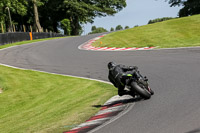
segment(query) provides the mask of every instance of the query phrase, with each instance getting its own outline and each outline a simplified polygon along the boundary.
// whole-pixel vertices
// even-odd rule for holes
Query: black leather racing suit
[[[117,88],[118,88],[118,95],[121,96],[125,94],[127,94],[127,92],[123,89],[125,89],[126,81],[125,83],[126,75],[129,74],[133,74],[137,69],[137,67],[135,66],[130,66],[128,67],[124,65],[115,65],[117,66],[113,66],[110,70],[109,68],[109,73],[108,78],[113,85]]]

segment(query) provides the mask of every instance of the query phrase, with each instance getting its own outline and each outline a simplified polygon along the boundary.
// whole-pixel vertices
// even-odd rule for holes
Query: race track
[[[128,65],[137,65],[142,74],[148,77],[151,88],[155,91],[155,95],[150,100],[140,101],[136,103],[132,110],[119,119],[107,125],[95,132],[96,133],[173,133],[195,133],[200,132],[200,52],[200,48],[174,49],[158,50],[118,52],[108,52],[79,50],[78,46],[99,35],[90,35],[88,36],[74,37],[41,42],[9,48],[4,50],[0,50],[0,63],[18,67],[50,72],[84,77],[108,81],[107,76],[108,73],[107,66],[108,61],[114,61],[117,63]]]

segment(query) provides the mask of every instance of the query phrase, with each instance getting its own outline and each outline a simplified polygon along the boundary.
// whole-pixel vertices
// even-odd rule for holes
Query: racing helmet
[[[117,65],[115,64],[117,63],[111,62],[109,62],[108,64],[108,68],[109,70]]]

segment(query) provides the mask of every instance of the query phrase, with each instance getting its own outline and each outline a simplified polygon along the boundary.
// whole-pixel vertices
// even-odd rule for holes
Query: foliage
[[[130,27],[129,26],[125,26],[124,30],[125,29],[129,29]]]
[[[102,27],[99,27],[95,29],[93,28],[92,32],[88,33],[90,34],[93,34],[98,33],[109,32],[107,30]]]
[[[77,35],[81,34],[82,30],[82,26],[81,25],[85,23],[93,23],[94,18],[97,17],[103,17],[109,15],[113,15],[120,11],[125,7],[126,7],[126,0],[91,0],[37,0],[37,4],[40,23],[41,25],[44,29],[48,29],[48,31],[51,31],[58,32],[57,28],[62,20],[67,18],[70,22],[71,32],[72,35]],[[1,0],[0,3],[0,22],[7,23],[8,19],[7,11],[6,11],[5,7],[9,7],[10,9],[13,22],[15,22],[19,25],[24,25],[28,28],[31,25],[35,25],[34,18],[33,7],[33,3],[32,5],[33,0]],[[18,29],[20,29],[20,26],[18,26]]]
[[[13,14],[11,15],[19,15],[23,17],[24,16],[27,14],[27,7],[28,3],[27,0],[1,0],[0,3],[0,22],[4,25],[6,26],[3,28],[8,27],[9,23],[9,17],[8,13],[9,11]]]
[[[67,7],[67,15],[70,20],[71,20],[72,34],[72,35],[76,35],[79,34],[79,30],[81,30],[81,24],[89,22],[92,23],[94,18],[97,16],[101,17],[99,16],[113,15],[124,8],[126,5],[126,0],[111,0],[113,1],[107,0],[102,1],[100,0],[95,0],[91,1],[87,0],[64,0],[64,5],[66,9]]]
[[[171,17],[165,17],[161,18],[158,18],[153,20],[149,20],[148,24],[150,24],[164,21],[169,20],[174,18]]]
[[[97,29],[96,26],[92,26],[91,30],[94,31]]]
[[[115,30],[114,29],[112,26],[110,30],[111,32]]]
[[[61,27],[64,31],[65,36],[66,35],[70,35],[71,31],[70,20],[68,19],[63,19],[61,22]]]
[[[115,30],[118,31],[118,30],[122,30],[124,28],[120,25],[116,26]]]
[[[189,16],[191,15],[200,14],[200,0],[169,0],[169,4],[171,4],[171,6],[184,6],[182,7],[184,8],[180,9],[179,13],[179,17]]]
[[[15,14],[19,14],[19,15],[23,16],[27,14],[27,7],[26,7],[28,4],[27,0],[3,0],[1,1],[0,2],[0,12],[1,10],[0,14],[1,12],[0,17],[3,13],[5,16],[5,12],[9,11],[8,10],[8,7],[10,11]]]

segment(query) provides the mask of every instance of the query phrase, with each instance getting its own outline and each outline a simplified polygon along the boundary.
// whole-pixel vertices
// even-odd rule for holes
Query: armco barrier
[[[9,33],[1,34],[0,32],[0,45],[8,44],[12,43],[17,42],[28,40],[30,40],[31,38],[29,32],[18,32],[14,33]],[[56,33],[41,33],[33,32],[32,35],[32,39],[39,39],[45,38],[56,37],[60,37],[64,36],[64,35]]]

